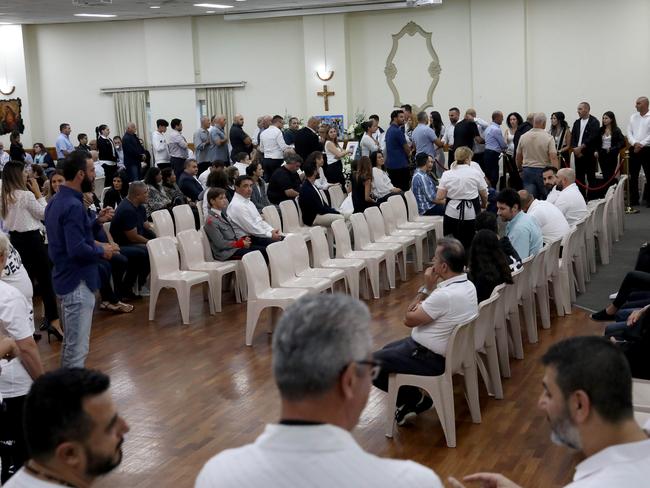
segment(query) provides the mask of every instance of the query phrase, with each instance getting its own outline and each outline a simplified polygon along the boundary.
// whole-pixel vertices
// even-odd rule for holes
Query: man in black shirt
[[[477,124],[473,120],[471,112],[467,111],[464,119],[460,121],[455,125],[454,132],[454,144],[453,151],[460,147],[467,147],[471,149],[474,147],[474,143],[480,139],[480,136]]]
[[[323,152],[323,145],[320,141],[318,134],[318,130],[320,123],[320,119],[317,117],[310,117],[306,126],[296,132],[293,141],[296,153],[303,158],[303,162],[313,151]]]
[[[285,162],[279,169],[274,172],[269,183],[267,192],[269,201],[275,205],[279,205],[282,201],[295,199],[299,194],[301,181],[297,172],[303,160],[300,156],[291,154],[286,157]]]
[[[243,129],[244,119],[241,114],[238,114],[234,117],[232,126],[231,126],[229,135],[230,143],[232,147],[231,156],[233,163],[238,162],[234,159],[239,153],[244,152],[250,155],[252,151],[253,147],[252,139],[248,135]]]

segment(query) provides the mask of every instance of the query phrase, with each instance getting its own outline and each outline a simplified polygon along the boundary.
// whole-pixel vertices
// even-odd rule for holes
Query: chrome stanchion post
[[[626,149],[624,157],[623,172],[627,175],[626,182],[626,191],[625,193],[626,201],[625,214],[634,214],[639,213],[639,210],[634,208],[630,205],[631,199],[630,186],[629,163],[629,149]]]

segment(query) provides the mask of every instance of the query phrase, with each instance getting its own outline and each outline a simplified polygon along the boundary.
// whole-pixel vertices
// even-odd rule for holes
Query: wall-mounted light
[[[332,70],[326,70],[325,69],[321,70],[315,71],[318,78],[322,81],[327,82],[325,81],[330,81],[334,75],[334,71]]]
[[[14,93],[14,92],[16,88],[14,84],[14,86],[5,85],[1,88],[0,89],[0,94],[5,95],[3,96],[8,96]]]
[[[334,70],[330,69],[327,60],[327,40],[325,34],[325,16],[321,16],[322,37],[323,43],[324,65],[318,69],[317,68],[316,74],[319,80],[326,82],[331,80],[334,75]]]

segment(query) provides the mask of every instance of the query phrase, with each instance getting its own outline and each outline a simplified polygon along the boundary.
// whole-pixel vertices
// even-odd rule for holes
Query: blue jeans
[[[543,168],[523,167],[523,181],[524,189],[536,198],[545,201],[547,193],[543,181]]]
[[[89,340],[95,303],[95,295],[82,280],[75,290],[65,295],[60,295],[61,307],[62,312],[61,316],[64,327],[64,336],[61,360],[61,367],[83,367],[89,350]]]
[[[129,182],[132,182],[137,181],[141,179],[140,172],[140,166],[139,164],[137,165],[130,165],[126,166],[126,172],[128,179]]]

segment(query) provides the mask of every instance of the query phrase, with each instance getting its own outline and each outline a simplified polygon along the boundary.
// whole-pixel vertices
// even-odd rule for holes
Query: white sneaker
[[[616,299],[617,295],[617,292],[614,293],[610,295],[609,294],[609,299],[612,300]]]

